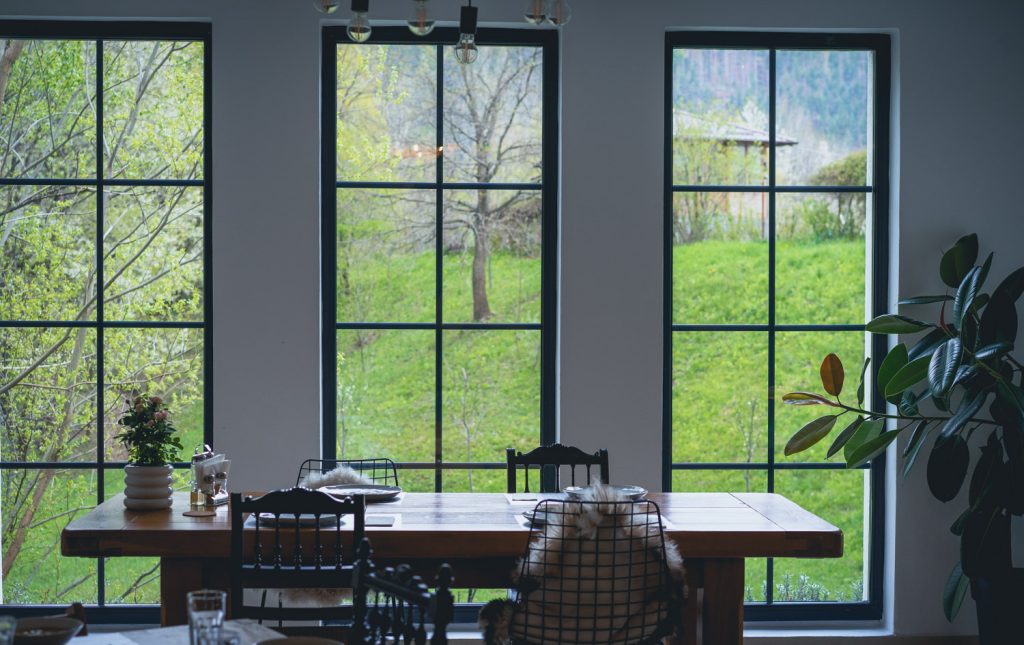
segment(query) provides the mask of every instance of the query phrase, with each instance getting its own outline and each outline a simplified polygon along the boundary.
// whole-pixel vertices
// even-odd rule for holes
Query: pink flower
[[[154,415],[154,420],[161,421],[166,419],[169,415],[166,410],[159,410]]]
[[[163,401],[161,397],[157,396],[154,396],[150,397],[149,402],[153,405],[159,405],[163,403]]]
[[[155,422],[154,420],[150,420],[145,423],[145,427],[149,428],[153,428],[155,426]]]

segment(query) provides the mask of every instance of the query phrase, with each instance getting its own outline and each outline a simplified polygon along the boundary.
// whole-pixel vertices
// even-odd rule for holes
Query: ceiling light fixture
[[[458,43],[455,46],[455,55],[457,60],[463,64],[471,64],[477,59],[478,51],[475,41],[477,28],[478,8],[472,6],[472,0],[469,0],[468,4],[461,8],[459,31],[460,35]]]
[[[338,6],[337,0],[313,0],[313,6],[322,13],[327,14],[333,13],[337,10]]]
[[[407,22],[409,28],[412,33],[418,36],[426,36],[432,32],[436,21],[429,16],[427,0],[413,0],[413,12],[410,18]]]
[[[351,5],[351,9],[353,16],[347,27],[347,35],[353,41],[359,43],[365,42],[369,39],[372,32],[372,28],[367,16],[369,5],[369,0],[352,0]]]

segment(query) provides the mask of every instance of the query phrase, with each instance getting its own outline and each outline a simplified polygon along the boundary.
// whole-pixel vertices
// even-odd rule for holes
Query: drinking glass
[[[188,606],[190,645],[205,645],[218,643],[222,625],[224,620],[226,601],[226,592],[218,590],[204,590],[188,592],[187,596]]]
[[[0,615],[0,645],[11,645],[13,642],[16,629],[16,619],[14,616],[6,615]]]

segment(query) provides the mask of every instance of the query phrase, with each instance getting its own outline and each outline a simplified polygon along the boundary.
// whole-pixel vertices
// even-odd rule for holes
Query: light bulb
[[[472,34],[462,34],[458,42],[455,46],[455,55],[457,60],[463,64],[471,64],[477,59],[478,51],[475,41],[475,36]]]
[[[327,14],[333,13],[337,10],[338,6],[337,0],[313,0],[313,6],[322,13]]]
[[[553,0],[550,5],[547,16],[547,20],[552,24],[558,26],[563,26],[569,23],[571,19],[571,9],[568,0]]]
[[[536,25],[543,23],[546,19],[547,15],[545,10],[546,0],[527,0],[527,5],[524,14],[525,21],[531,24]]]
[[[427,0],[413,0],[414,5],[413,14],[407,22],[409,28],[412,33],[418,36],[425,36],[431,33],[435,25],[435,21],[428,14]]]
[[[352,0],[351,5],[351,9],[353,16],[346,29],[348,37],[353,41],[357,43],[361,43],[365,42],[369,39],[372,32],[372,28],[367,15],[369,8],[369,0]]]

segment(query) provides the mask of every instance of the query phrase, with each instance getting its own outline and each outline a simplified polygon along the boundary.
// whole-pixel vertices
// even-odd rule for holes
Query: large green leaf
[[[985,346],[998,342],[1015,342],[1018,326],[1018,318],[1014,301],[1007,294],[994,294],[982,314],[978,330],[978,341],[980,345]]]
[[[940,436],[947,437],[953,435],[969,422],[973,416],[979,412],[990,392],[985,390],[967,392],[956,411],[946,422],[941,431]]]
[[[879,392],[884,394],[886,388],[889,382],[896,373],[909,362],[907,346],[904,343],[898,344],[889,351],[878,368],[877,385]]]
[[[865,394],[865,380],[866,372],[870,362],[870,357],[866,357],[860,375],[857,391],[857,398],[858,406],[863,406]]]
[[[838,417],[835,415],[827,415],[818,418],[812,421],[807,424],[791,437],[784,449],[784,455],[789,456],[801,452],[809,448],[826,436],[835,424]]]
[[[951,338],[937,348],[931,357],[928,369],[928,378],[931,391],[934,397],[944,397],[951,387],[962,357],[962,345],[959,338]]]
[[[943,595],[943,607],[944,613],[948,621],[952,622],[957,615],[967,592],[969,580],[962,572],[961,563],[958,561],[951,571],[944,588]]]
[[[886,314],[875,318],[866,325],[866,330],[872,333],[885,334],[907,334],[914,333],[933,326],[934,325],[904,316],[893,314]]]
[[[1003,298],[1014,304],[1024,293],[1024,267],[1020,267],[1007,276],[994,290],[992,296],[994,300],[996,297]]]
[[[928,376],[928,368],[931,358],[929,357],[922,357],[904,365],[900,370],[896,372],[886,385],[885,390],[885,394],[886,398],[892,397],[902,393],[905,390],[917,384]]]
[[[922,296],[913,297],[901,300],[897,303],[900,305],[921,305],[934,303],[952,299],[952,296],[945,294],[944,295]]]
[[[927,420],[922,420],[917,422],[905,449],[904,454],[905,459],[902,474],[905,479],[910,472],[931,429]]]
[[[848,464],[855,450],[866,442],[880,435],[884,428],[884,420],[880,419],[863,422],[853,435],[846,443],[843,448],[844,459]]]
[[[902,429],[896,429],[891,431],[885,432],[878,436],[870,439],[861,444],[853,450],[847,464],[847,468],[856,468],[871,460],[883,452],[888,446],[899,434]]]
[[[838,397],[842,390],[845,377],[845,372],[841,361],[836,354],[830,353],[824,359],[820,367],[820,375],[823,386],[826,392],[834,396]]]
[[[798,406],[809,405],[826,405],[834,407],[838,405],[826,397],[814,393],[797,391],[785,394],[782,399],[785,404]]]
[[[953,306],[953,321],[957,328],[961,327],[964,317],[968,314],[978,292],[979,280],[981,273],[981,268],[977,267],[972,267],[967,274],[961,283],[957,291]]]
[[[945,284],[952,288],[957,288],[967,273],[977,260],[978,252],[978,239],[976,234],[969,234],[959,239],[954,246],[944,253],[940,261],[940,276]]]
[[[934,329],[919,340],[914,345],[908,352],[908,360],[914,360],[925,355],[930,356],[934,351],[934,349],[947,340],[949,336],[944,329]]]
[[[918,403],[918,395],[912,390],[906,389],[899,398],[897,405],[899,411],[902,416],[909,417],[918,416],[919,412]]]
[[[836,454],[849,441],[864,422],[864,417],[858,416],[845,428],[840,433],[833,442],[826,454],[826,458],[830,458]]]
[[[943,502],[951,501],[956,496],[963,484],[969,464],[969,450],[966,442],[961,435],[938,436],[931,452],[927,466],[927,479],[930,490],[935,498]]]
[[[1012,351],[1014,346],[1013,343],[1005,341],[1000,341],[983,347],[979,349],[975,352],[975,358],[978,360],[983,360],[998,355]]]

